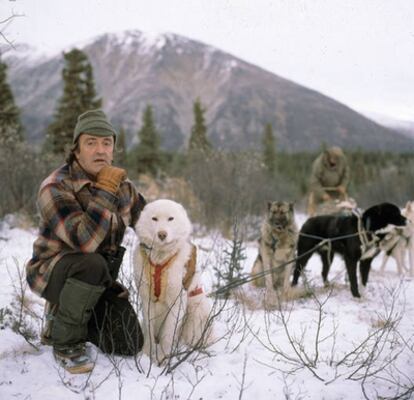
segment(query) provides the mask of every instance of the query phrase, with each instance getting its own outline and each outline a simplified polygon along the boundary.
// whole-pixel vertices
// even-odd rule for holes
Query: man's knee
[[[107,263],[105,258],[101,254],[97,253],[88,253],[84,254],[76,269],[76,272],[72,276],[87,283],[94,285],[100,285],[107,286],[110,284],[111,280]]]
[[[89,253],[84,255],[84,262],[87,266],[87,268],[89,268],[97,273],[108,268],[106,260],[101,254],[97,253]]]
[[[66,278],[74,278],[91,285],[102,286],[109,286],[112,282],[111,276],[109,273],[108,265],[104,257],[98,253],[93,253],[79,254],[79,253],[71,257],[70,254],[65,260],[69,265],[69,270]]]
[[[95,253],[75,253],[65,255],[55,266],[43,295],[48,301],[55,304],[59,303],[60,292],[61,292],[68,278],[73,278],[91,285],[100,286],[109,286],[112,282],[106,260],[101,254]]]

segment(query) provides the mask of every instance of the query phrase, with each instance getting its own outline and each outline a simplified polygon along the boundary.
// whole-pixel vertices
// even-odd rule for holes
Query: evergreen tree
[[[152,108],[149,104],[148,104],[143,113],[143,124],[138,133],[139,143],[135,152],[135,157],[136,167],[139,173],[148,173],[154,176],[156,176],[161,167],[162,159],[160,148],[160,138],[155,125]]]
[[[10,148],[23,141],[22,127],[20,121],[19,114],[19,110],[14,101],[14,97],[7,80],[7,65],[0,60],[0,146]]]
[[[191,134],[189,142],[189,151],[190,153],[195,151],[199,152],[208,153],[211,151],[212,147],[207,137],[207,131],[204,114],[206,110],[202,106],[201,102],[199,98],[197,98],[193,105],[194,123],[191,130]]]
[[[101,107],[102,100],[97,98],[94,81],[92,67],[85,53],[77,49],[74,49],[69,52],[64,54],[64,61],[65,65],[62,72],[63,84],[63,94],[58,103],[54,117],[54,121],[48,126],[46,141],[43,150],[56,154],[64,154],[67,148],[72,144],[73,132],[79,115],[85,111]]]
[[[222,289],[218,295],[228,299],[230,295],[229,289],[224,290],[220,287],[233,284],[240,280],[243,274],[243,262],[247,257],[245,253],[246,251],[243,240],[242,240],[237,223],[236,221],[233,225],[233,231],[232,240],[227,243],[228,245],[224,250],[224,255],[223,264],[218,266],[213,266],[216,278],[216,282],[213,287],[217,290]]]
[[[122,167],[126,167],[127,161],[126,137],[126,136],[125,132],[123,128],[120,128],[116,142],[116,148],[114,154],[114,164]]]
[[[272,126],[269,122],[265,127],[262,143],[263,147],[263,161],[265,168],[267,172],[270,176],[274,176],[276,169],[276,142],[275,138],[273,134]]]

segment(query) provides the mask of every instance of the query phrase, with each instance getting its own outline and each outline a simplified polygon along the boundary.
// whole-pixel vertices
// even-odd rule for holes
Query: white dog
[[[203,290],[201,279],[201,274],[196,265],[196,247],[190,243],[190,237],[192,226],[185,210],[181,205],[171,200],[163,199],[151,202],[145,206],[136,225],[136,232],[140,241],[134,252],[135,279],[143,309],[144,352],[160,364],[176,352],[181,342],[193,346],[201,346],[209,344],[212,336],[211,317],[211,305]]]
[[[410,276],[414,276],[414,201],[408,201],[401,213],[407,220],[407,225],[403,227],[398,227],[398,229],[394,229],[387,234],[381,244],[381,248],[385,253],[382,264],[380,268],[381,273],[383,273],[388,260],[390,256],[394,258],[396,262],[398,272],[400,275],[406,272],[408,272]],[[409,268],[406,267],[406,254],[408,253]]]

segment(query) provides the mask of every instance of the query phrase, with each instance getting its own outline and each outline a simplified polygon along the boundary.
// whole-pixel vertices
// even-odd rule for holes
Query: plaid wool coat
[[[33,246],[33,256],[26,266],[26,277],[31,290],[41,295],[45,289],[54,266],[65,255],[70,253],[115,252],[120,244],[127,226],[134,226],[145,203],[144,199],[136,190],[132,182],[127,179],[121,184],[117,197],[103,190],[94,187],[94,183],[75,160],[71,165],[66,164],[51,173],[41,184],[38,195],[37,204],[41,219],[39,235]]]

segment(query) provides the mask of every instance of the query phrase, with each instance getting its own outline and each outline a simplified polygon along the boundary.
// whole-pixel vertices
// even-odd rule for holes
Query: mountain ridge
[[[206,108],[206,118],[209,138],[216,147],[226,149],[260,148],[265,123],[272,123],[277,140],[278,148],[288,151],[317,150],[323,143],[340,145],[345,148],[360,148],[372,150],[413,150],[414,140],[381,126],[343,104],[312,89],[302,86],[206,44],[171,33],[156,35],[149,35],[137,30],[130,30],[119,33],[103,34],[87,41],[81,49],[87,54],[93,66],[97,91],[104,100],[103,107],[117,127],[122,127],[127,131],[129,147],[138,142],[137,132],[141,125],[142,114],[147,104],[153,105],[156,124],[161,135],[163,147],[169,149],[185,149],[193,121],[192,108],[194,100],[198,97]],[[17,102],[22,110],[22,119],[29,141],[39,144],[42,140],[46,127],[51,122],[56,105],[62,91],[61,72],[63,60],[60,54],[37,62],[34,58],[28,63],[11,56],[5,59],[9,66],[9,80]]]

